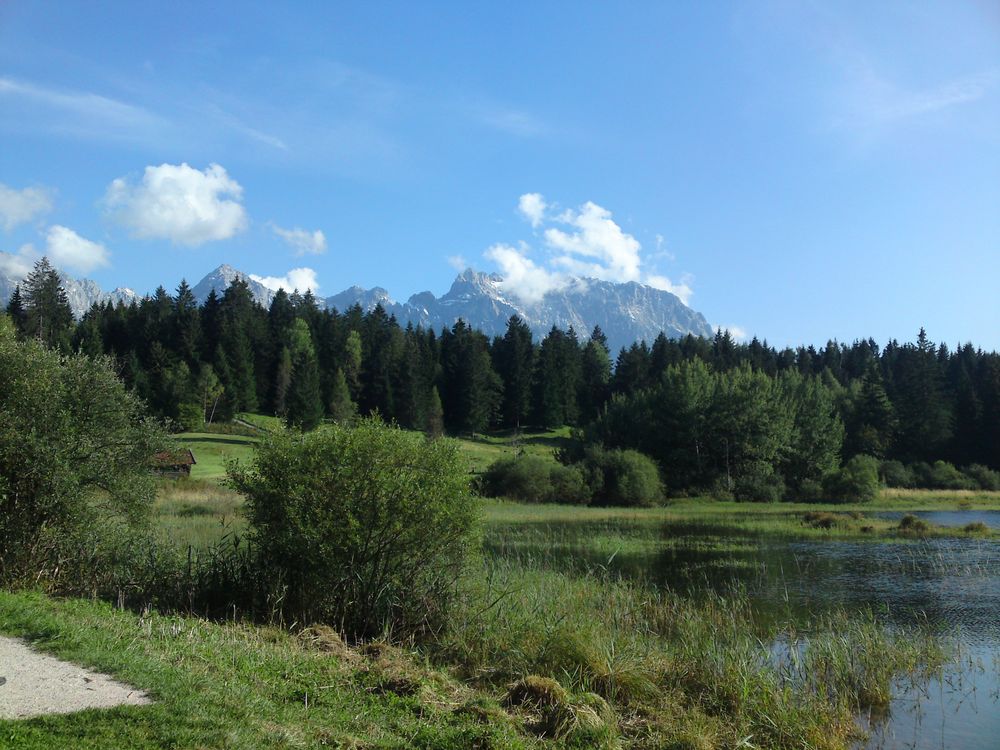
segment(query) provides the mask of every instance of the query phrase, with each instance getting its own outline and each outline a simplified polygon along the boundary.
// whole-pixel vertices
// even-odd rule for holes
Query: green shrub
[[[931,468],[928,487],[932,489],[955,490],[962,490],[977,489],[977,483],[957,469],[953,464],[943,461],[936,461]]]
[[[899,522],[898,529],[901,534],[911,536],[924,536],[929,530],[929,524],[924,520],[912,514],[905,514]]]
[[[448,439],[429,440],[370,417],[351,427],[332,425],[301,436],[291,431],[269,434],[259,446],[249,466],[229,464],[230,483],[245,496],[250,535],[262,571],[281,600],[284,615],[305,622],[326,622],[355,638],[370,637],[392,628],[396,634],[419,634],[443,625],[464,560],[474,546],[475,508],[467,473],[456,444]]]
[[[156,492],[149,465],[154,454],[165,445],[164,434],[145,415],[145,406],[120,382],[110,359],[91,359],[81,354],[65,357],[33,341],[17,342],[12,331],[0,315],[0,585],[15,585],[29,580],[50,583],[58,575],[65,576],[69,556],[90,549],[103,550],[101,535],[125,525],[134,526],[146,518]],[[54,583],[72,588],[74,581],[59,581]]]
[[[736,500],[747,502],[776,502],[782,499],[785,492],[785,485],[783,479],[770,464],[759,462],[748,465],[735,481],[733,493]]]
[[[1000,491],[1000,472],[988,468],[988,467],[978,464],[974,464],[964,468],[964,474],[977,485],[979,489],[987,491]]]
[[[916,481],[913,471],[902,464],[899,460],[883,461],[879,468],[879,473],[881,480],[887,487],[894,488],[914,488],[916,485]]]
[[[205,417],[204,410],[200,404],[190,403],[181,403],[178,407],[178,414],[177,421],[183,430],[187,432],[199,432],[203,430],[205,426]]]
[[[657,465],[651,458],[635,450],[608,449],[595,445],[588,447],[582,467],[590,483],[595,502],[603,505],[630,507],[660,505],[664,499],[664,490]]]
[[[590,502],[591,493],[580,467],[563,465],[551,459],[532,455],[526,455],[515,458],[501,459],[488,466],[481,479],[481,491],[488,496],[505,498],[522,502],[535,503],[547,502],[569,504],[586,504]]]
[[[857,455],[852,458],[840,469],[826,476],[823,483],[824,494],[827,500],[833,502],[870,502],[877,496],[880,486],[878,473],[879,465],[875,458],[865,455]]]
[[[551,492],[549,502],[568,504],[588,504],[591,500],[591,492],[585,478],[583,469],[578,465],[566,466],[555,462],[550,471]]]

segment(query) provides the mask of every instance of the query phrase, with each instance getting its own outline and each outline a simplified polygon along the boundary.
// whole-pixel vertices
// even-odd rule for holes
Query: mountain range
[[[344,311],[356,304],[367,312],[379,305],[403,324],[410,323],[437,330],[452,326],[459,319],[491,336],[502,335],[511,316],[518,315],[540,339],[554,326],[565,330],[572,327],[583,340],[598,324],[607,337],[612,354],[638,340],[650,342],[661,332],[672,338],[689,334],[711,336],[713,331],[703,315],[684,304],[678,297],[668,292],[635,282],[619,283],[587,278],[577,278],[561,289],[550,291],[537,301],[525,302],[506,289],[501,275],[467,269],[458,275],[448,291],[439,298],[429,291],[417,293],[404,302],[395,301],[381,286],[368,289],[354,286],[332,296],[316,299],[319,306]],[[234,267],[224,264],[213,270],[193,287],[194,296],[202,303],[213,290],[220,296],[236,278],[245,280],[255,301],[264,306],[270,306],[275,291]],[[120,302],[128,303],[139,298],[131,289],[119,288],[107,293],[90,279],[77,280],[60,273],[73,313],[79,318],[93,303]],[[6,304],[18,280],[0,275],[0,304]]]

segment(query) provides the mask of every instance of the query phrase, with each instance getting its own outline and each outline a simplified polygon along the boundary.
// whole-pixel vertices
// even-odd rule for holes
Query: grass
[[[182,479],[182,480],[161,480],[153,511],[156,527],[164,538],[181,548],[191,546],[197,549],[206,548],[218,542],[225,534],[240,533],[246,527],[242,513],[243,500],[240,495],[215,481],[208,480]]]
[[[237,415],[237,418],[258,428],[265,431],[279,431],[285,428],[284,422],[280,417],[244,412]]]
[[[192,467],[191,478],[195,480],[212,480],[219,481],[225,477],[225,462],[226,458],[245,460],[252,456],[253,446],[258,442],[256,438],[238,435],[207,433],[179,433],[174,438],[180,447],[189,448],[195,456],[196,465]]]
[[[519,453],[551,457],[555,450],[567,443],[569,439],[569,427],[552,430],[522,430],[519,434],[512,430],[499,431],[484,435],[457,438],[460,449],[468,461],[471,473],[481,473],[492,463],[503,458],[512,458]]]
[[[25,750],[46,750],[53,747],[94,748],[297,748],[325,746],[347,748],[531,748],[539,742],[523,732],[492,695],[469,688],[442,671],[428,667],[418,655],[395,649],[369,655],[335,644],[334,640],[297,637],[285,630],[149,613],[138,614],[114,610],[109,604],[80,600],[53,600],[37,594],[0,593],[0,632],[27,638],[38,649],[107,672],[151,694],[156,703],[145,707],[127,707],[18,721],[0,721],[0,746]],[[480,716],[491,708],[491,719],[484,723]]]

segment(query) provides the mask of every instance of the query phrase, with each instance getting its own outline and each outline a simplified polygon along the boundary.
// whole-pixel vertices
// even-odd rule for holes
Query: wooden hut
[[[177,449],[179,450],[162,451],[154,455],[152,462],[153,473],[162,477],[176,479],[190,476],[191,467],[197,463],[195,458],[190,449]]]

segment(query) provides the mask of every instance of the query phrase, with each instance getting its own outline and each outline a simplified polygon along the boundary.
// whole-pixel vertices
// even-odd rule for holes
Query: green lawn
[[[457,438],[463,454],[468,458],[471,473],[480,473],[496,460],[515,456],[519,451],[526,454],[552,456],[558,448],[568,443],[570,434],[568,426],[553,430],[540,430],[530,429],[522,430],[518,436],[513,430],[498,431],[488,434]]]
[[[258,442],[256,438],[237,435],[206,433],[180,433],[174,437],[180,447],[189,448],[195,456],[196,464],[192,469],[191,478],[197,480],[221,480],[225,475],[225,467],[224,463],[226,458],[247,459],[251,456],[254,444]]]

